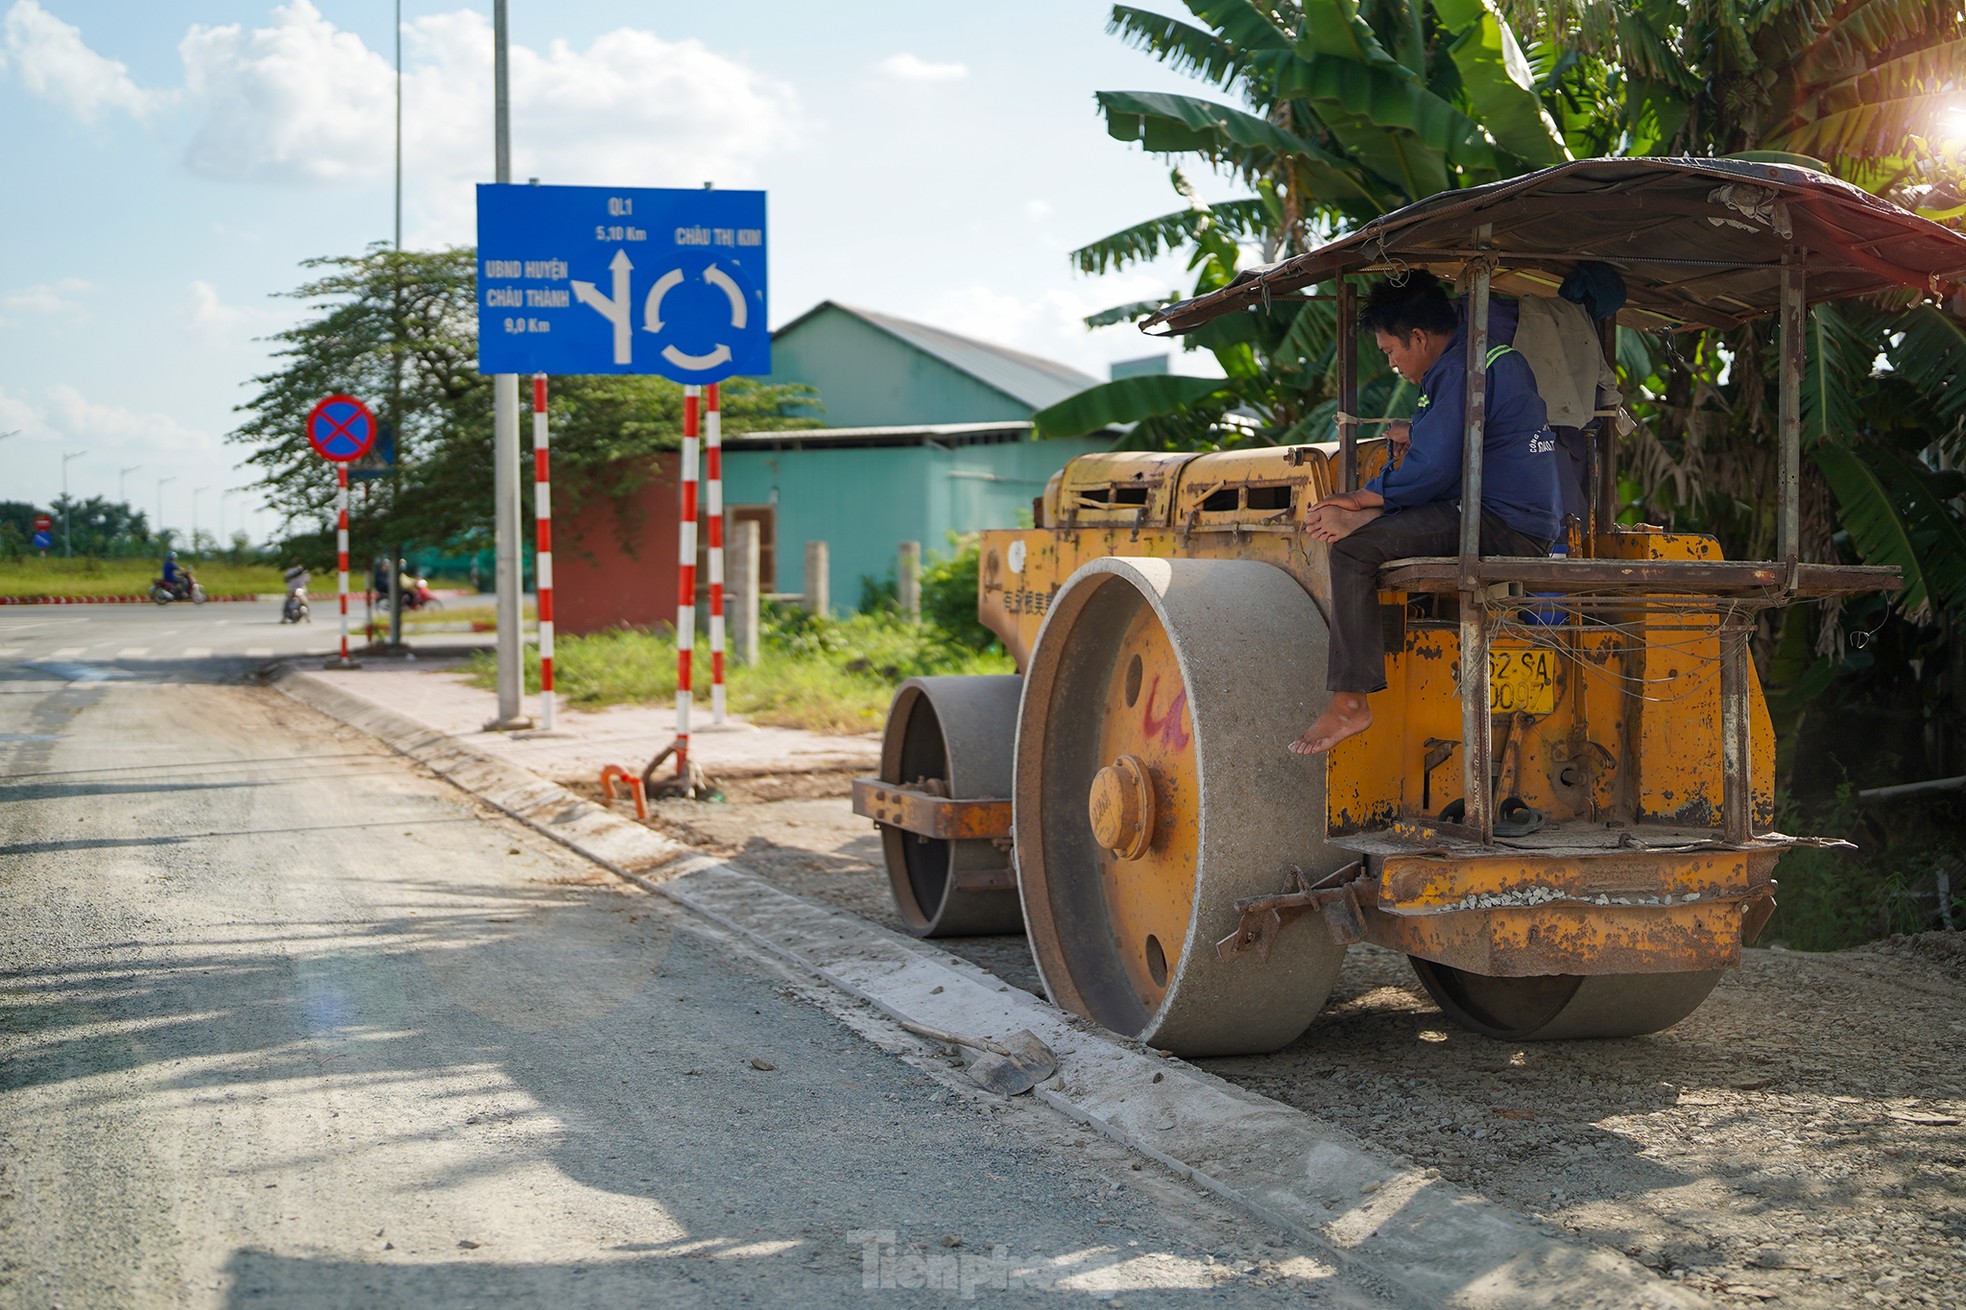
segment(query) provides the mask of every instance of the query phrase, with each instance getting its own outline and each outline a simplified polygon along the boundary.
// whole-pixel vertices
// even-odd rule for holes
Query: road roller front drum
[[[1353,858],[1325,842],[1324,761],[1291,755],[1285,745],[1323,708],[1326,646],[1324,618],[1299,584],[1276,567],[1256,562],[1108,557],[1078,569],[1054,598],[1027,668],[1017,728],[1012,826],[1026,922],[1043,984],[1054,1002],[1147,1043],[1193,1057],[1277,1050],[1303,1032],[1330,992],[1345,949],[1316,926],[1281,934],[1269,959],[1223,960],[1215,944],[1237,928],[1237,900],[1275,892],[1292,867],[1319,878]]]

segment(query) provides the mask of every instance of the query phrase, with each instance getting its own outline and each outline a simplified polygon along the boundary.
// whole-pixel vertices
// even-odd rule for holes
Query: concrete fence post
[[[823,616],[830,614],[829,565],[828,544],[823,541],[808,541],[805,547],[805,579],[804,608],[811,614]]]
[[[920,579],[921,575],[921,547],[919,542],[905,541],[899,544],[897,575],[897,596],[901,613],[911,621],[919,621],[921,614]]]
[[[742,519],[733,523],[730,545],[730,562],[732,650],[737,662],[754,667],[759,659],[760,622],[760,523],[754,519]]]

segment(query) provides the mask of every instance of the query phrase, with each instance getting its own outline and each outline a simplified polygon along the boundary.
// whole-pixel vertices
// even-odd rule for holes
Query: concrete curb
[[[153,604],[149,594],[119,594],[104,596],[64,596],[60,595],[0,596],[0,606],[13,605],[130,604]],[[218,594],[206,593],[206,603],[271,602],[284,602],[285,593],[234,593]],[[309,591],[309,602],[338,600],[339,592]],[[432,593],[440,598],[464,598],[479,594],[468,591],[440,590]],[[351,592],[351,601],[361,593]]]
[[[1000,1037],[1026,1027],[1058,1052],[1062,1073],[1035,1091],[1048,1104],[1281,1229],[1397,1304],[1470,1310],[1696,1310],[1710,1303],[1607,1248],[1577,1239],[1459,1188],[1316,1118],[1098,1028],[929,945],[780,890],[735,866],[684,847],[477,748],[290,667],[273,678],[277,690],[377,738],[499,809],[622,876],[684,905],[896,1019]]]
[[[0,596],[0,606],[17,605],[154,604],[149,595],[73,596],[42,595],[38,596]],[[268,595],[241,593],[217,595],[207,593],[206,603],[251,602],[266,600],[282,600],[283,596],[276,594]],[[191,602],[173,601],[173,605]]]

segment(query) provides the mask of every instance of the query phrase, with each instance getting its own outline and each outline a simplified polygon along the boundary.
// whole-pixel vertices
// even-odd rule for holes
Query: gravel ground
[[[1513,1045],[1462,1032],[1440,1016],[1398,954],[1354,947],[1328,1006],[1302,1040],[1276,1055],[1201,1062],[1230,1081],[1334,1121],[1473,1190],[1630,1255],[1724,1305],[1794,1307],[1952,1307],[1966,1304],[1966,932],[1901,938],[1833,956],[1756,949],[1692,1017],[1663,1034],[1632,1040]],[[660,804],[653,823],[681,840],[724,855],[785,888],[898,929],[872,826],[851,814],[836,778],[734,788],[730,805]],[[1031,992],[1042,990],[1023,938],[1016,936],[938,942]]]

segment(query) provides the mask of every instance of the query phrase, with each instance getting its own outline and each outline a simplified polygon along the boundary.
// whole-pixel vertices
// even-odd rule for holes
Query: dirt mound
[[[1863,952],[1914,958],[1928,962],[1942,975],[1956,982],[1966,982],[1966,929],[1894,935],[1860,948]]]

